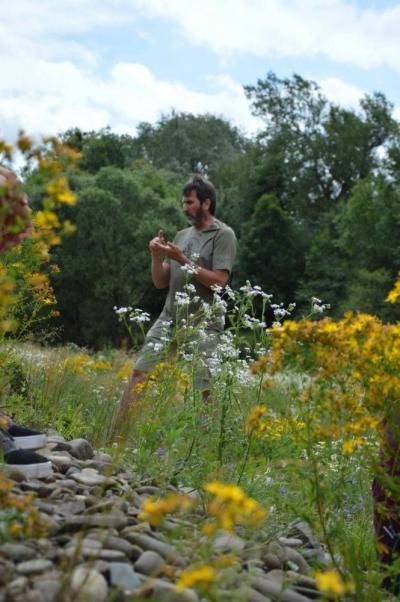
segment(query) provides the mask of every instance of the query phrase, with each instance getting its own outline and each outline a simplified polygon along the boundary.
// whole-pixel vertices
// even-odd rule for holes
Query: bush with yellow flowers
[[[281,326],[271,329],[272,349],[270,354],[252,365],[254,374],[268,371],[270,375],[288,368],[311,376],[304,384],[298,410],[302,415],[298,417],[301,424],[307,423],[308,430],[312,429],[315,439],[334,439],[343,442],[344,450],[348,453],[357,446],[369,443],[372,436],[380,430],[383,420],[400,398],[399,362],[400,358],[400,324],[385,324],[373,315],[347,313],[342,320],[337,321],[327,318],[317,321],[304,320],[299,322],[287,321]],[[251,420],[255,430],[269,429],[271,422],[261,415],[256,426],[254,416]],[[294,422],[294,430],[298,430],[298,423]]]
[[[8,478],[2,473],[0,473],[0,504],[2,508],[2,517],[0,535],[0,540],[6,541],[12,539],[17,539],[25,537],[43,537],[47,535],[48,527],[41,517],[38,508],[34,507],[32,503],[35,496],[31,493],[17,494],[13,491],[15,484],[13,480]]]
[[[53,137],[45,139],[40,143],[35,143],[22,132],[13,146],[0,140],[0,279],[1,283],[0,306],[0,337],[18,327],[20,335],[25,334],[30,327],[42,319],[48,309],[51,315],[56,315],[54,294],[50,282],[50,274],[59,268],[50,263],[49,248],[60,243],[62,237],[74,231],[74,227],[68,220],[60,221],[58,211],[61,206],[74,204],[76,199],[69,187],[65,172],[79,160],[79,154]],[[28,165],[37,169],[45,189],[41,209],[32,212],[29,207],[23,184],[5,164],[11,165],[17,153],[22,154]]]
[[[190,566],[179,573],[176,585],[177,590],[181,591],[192,587],[206,594],[211,594],[213,585],[227,577],[226,570],[237,564],[238,560],[234,554],[215,554],[211,545],[213,536],[224,531],[231,534],[238,527],[247,527],[251,529],[262,524],[267,514],[260,504],[246,494],[241,487],[230,483],[224,483],[217,480],[204,484],[204,490],[210,495],[211,499],[205,507],[205,523],[204,512],[197,512],[197,519],[186,523],[185,537],[191,540],[192,551],[189,555]],[[143,503],[139,519],[147,522],[154,527],[159,527],[170,514],[194,511],[197,504],[194,499],[186,495],[169,492],[166,496],[147,500]],[[198,529],[199,516],[203,527]],[[189,541],[187,541],[187,552],[190,547]],[[204,558],[208,559],[205,564]]]

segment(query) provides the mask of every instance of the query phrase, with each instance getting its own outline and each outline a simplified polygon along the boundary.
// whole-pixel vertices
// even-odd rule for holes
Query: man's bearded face
[[[183,210],[186,217],[190,223],[194,226],[201,226],[205,222],[207,217],[207,213],[202,204],[199,200],[195,191],[193,191],[188,195],[183,198]]]

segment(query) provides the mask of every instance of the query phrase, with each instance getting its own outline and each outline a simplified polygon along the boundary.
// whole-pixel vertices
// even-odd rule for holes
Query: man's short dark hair
[[[216,191],[212,183],[199,174],[196,174],[186,183],[184,187],[182,192],[183,196],[188,196],[194,190],[201,204],[203,204],[207,198],[210,200],[210,208],[209,210],[211,215],[215,215],[216,205]]]

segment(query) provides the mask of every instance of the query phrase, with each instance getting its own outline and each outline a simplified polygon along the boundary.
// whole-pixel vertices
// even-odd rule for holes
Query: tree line
[[[135,136],[116,134],[108,129],[88,132],[72,129],[63,133],[61,140],[82,153],[79,169],[69,171],[70,184],[78,199],[77,205],[63,208],[63,217],[76,224],[77,230],[52,252],[60,270],[51,276],[60,313],[58,321],[60,340],[89,346],[120,345],[124,335],[113,311],[113,306],[138,306],[155,316],[162,306],[164,293],[153,288],[150,277],[148,243],[160,227],[171,240],[176,230],[186,226],[181,210],[181,187],[192,173],[200,172],[208,176],[218,189],[217,216],[234,228],[239,240],[239,252],[233,275],[233,286],[241,285],[248,279],[274,295],[275,302],[297,302],[297,317],[307,313],[311,297],[318,297],[331,305],[331,315],[338,317],[348,310],[371,312],[388,321],[400,319],[399,310],[384,301],[400,268],[400,125],[393,115],[393,106],[381,92],[365,96],[356,109],[345,108],[329,101],[316,84],[297,75],[281,79],[272,72],[245,89],[253,114],[260,118],[260,132],[250,137],[219,116],[171,112],[154,124],[140,123]],[[26,178],[31,205],[37,206],[44,193],[40,175],[33,170]]]

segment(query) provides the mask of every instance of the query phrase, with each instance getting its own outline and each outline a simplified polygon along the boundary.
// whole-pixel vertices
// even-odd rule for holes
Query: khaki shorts
[[[173,328],[166,329],[161,319],[158,319],[149,330],[147,334],[143,345],[137,357],[135,364],[134,369],[139,371],[150,372],[165,358],[165,341],[163,341],[163,337],[170,335]],[[196,341],[196,337],[192,337],[192,345],[194,348],[195,354],[203,357],[206,363],[215,350],[221,333],[214,330],[206,330],[206,338]],[[196,388],[201,389],[207,388],[211,377],[209,369],[202,365],[196,372],[195,377]],[[170,345],[169,356],[177,355],[180,349],[179,341]]]

